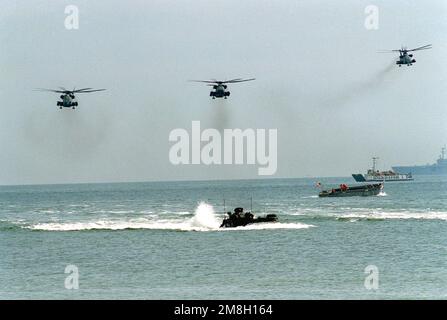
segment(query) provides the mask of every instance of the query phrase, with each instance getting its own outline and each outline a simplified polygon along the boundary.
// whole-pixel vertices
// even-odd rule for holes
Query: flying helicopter
[[[243,82],[255,80],[255,78],[245,79],[240,78],[236,78],[236,79],[227,80],[223,81],[213,79],[211,80],[191,80],[189,81],[197,82],[201,82],[205,83],[209,86],[213,86],[213,90],[209,93],[212,99],[218,98],[222,98],[227,99],[231,92],[227,91],[227,84]]]
[[[65,108],[70,108],[74,109],[78,106],[78,102],[76,101],[75,94],[82,93],[89,93],[107,90],[105,89],[98,89],[88,88],[78,89],[68,90],[62,87],[59,87],[60,90],[50,89],[39,88],[35,90],[42,91],[46,91],[58,93],[61,93],[60,100],[61,101],[57,101],[57,105],[60,109]]]
[[[380,51],[380,53],[400,52],[399,53],[399,60],[396,61],[396,63],[400,68],[403,64],[404,65],[410,66],[417,61],[413,58],[413,54],[409,54],[409,52],[417,51],[420,50],[431,49],[433,45],[429,44],[427,45],[412,49],[408,49],[402,45],[401,49],[397,49],[385,51]]]

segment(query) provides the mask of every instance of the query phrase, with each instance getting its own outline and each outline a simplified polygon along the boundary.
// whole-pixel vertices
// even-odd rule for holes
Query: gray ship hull
[[[367,173],[366,175],[360,174],[352,174],[352,176],[355,180],[357,182],[397,182],[408,181],[412,181],[414,180],[411,174],[399,174],[384,176],[368,175]]]
[[[410,173],[414,175],[440,175],[447,174],[447,166],[440,166],[436,164],[431,165],[409,166],[398,166],[392,167],[393,170],[400,173]]]
[[[401,174],[406,174],[410,173],[416,175],[443,175],[447,174],[447,160],[445,156],[446,154],[446,147],[443,147],[439,158],[436,163],[429,165],[404,166],[396,166],[391,168],[395,171]]]

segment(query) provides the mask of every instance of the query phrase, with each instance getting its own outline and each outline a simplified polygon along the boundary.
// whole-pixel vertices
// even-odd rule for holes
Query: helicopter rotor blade
[[[236,79],[226,80],[223,82],[227,83],[235,81],[242,80],[242,78],[234,78]]]
[[[58,87],[62,90],[51,89],[43,88],[37,88],[33,90],[38,91],[42,91],[58,93],[70,94],[81,93],[88,93],[92,92],[103,91],[107,89],[100,89],[86,88],[78,89],[68,90],[63,87]]]
[[[395,50],[382,50],[376,52],[378,53],[388,53],[399,52],[403,50],[393,49]]]
[[[77,90],[72,93],[89,93],[101,91],[105,91],[107,89],[95,89],[91,90],[87,90],[81,91]]]
[[[72,93],[73,92],[79,92],[87,90],[90,90],[94,88],[83,88],[81,89],[73,89]]]
[[[242,82],[251,81],[255,80],[255,78],[251,78],[249,79],[236,79],[223,82],[224,83],[237,83]]]
[[[407,50],[408,51],[416,51],[420,50],[431,49],[432,47],[432,45],[430,44],[423,46],[413,49]]]
[[[36,91],[43,91],[48,92],[63,93],[67,93],[71,91],[63,90],[65,91],[59,90],[50,89],[42,88],[37,88],[33,90]]]
[[[255,80],[255,78],[246,79],[240,78],[236,78],[234,79],[222,81],[218,80],[189,80],[187,81],[194,82],[198,82],[210,84],[219,85],[229,83],[234,83],[250,81]]]
[[[190,82],[194,82],[209,83],[213,83],[218,84],[216,83],[221,83],[220,81],[214,80],[187,80]]]

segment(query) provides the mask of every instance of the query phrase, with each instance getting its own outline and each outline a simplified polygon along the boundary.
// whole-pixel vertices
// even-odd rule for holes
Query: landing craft
[[[384,185],[383,183],[379,183],[375,184],[370,184],[355,186],[349,186],[349,187],[345,184],[341,184],[339,188],[334,188],[330,190],[324,190],[319,193],[319,197],[337,197],[360,196],[375,196],[379,194],[383,191]]]
[[[63,93],[60,97],[60,101],[57,101],[57,105],[60,109],[65,108],[70,108],[75,109],[76,106],[78,106],[78,102],[76,101],[75,94],[82,93],[89,93],[107,90],[105,89],[98,89],[88,88],[68,90],[62,87],[59,87],[60,90],[48,89],[39,88],[35,90],[42,91],[46,91],[58,93]]]
[[[221,81],[213,79],[214,80],[191,80],[189,81],[196,82],[200,82],[207,83],[208,86],[213,86],[213,90],[209,93],[212,99],[218,98],[222,98],[227,99],[228,95],[229,97],[231,92],[227,91],[227,84],[230,83],[236,83],[250,81],[255,80],[255,78],[247,79],[238,78],[236,79]]]
[[[428,45],[423,46],[413,49],[408,49],[402,46],[402,48],[401,49],[397,49],[385,51],[379,51],[379,53],[399,52],[399,60],[396,61],[396,63],[400,68],[403,64],[404,65],[410,66],[417,61],[413,58],[413,54],[407,54],[410,52],[421,50],[429,49],[433,48],[431,44]]]

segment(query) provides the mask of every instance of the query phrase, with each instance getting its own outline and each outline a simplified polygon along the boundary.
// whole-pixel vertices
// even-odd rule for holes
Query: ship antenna
[[[254,211],[252,209],[252,195],[250,198],[250,209],[251,207],[250,212]]]

